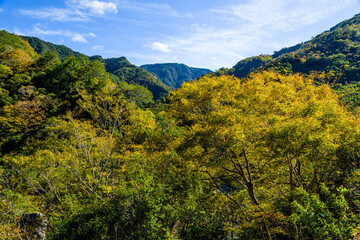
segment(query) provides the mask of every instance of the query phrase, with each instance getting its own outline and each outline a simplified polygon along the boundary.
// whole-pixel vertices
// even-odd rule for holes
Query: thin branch
[[[224,193],[226,197],[230,199],[233,202],[240,208],[243,213],[245,217],[246,220],[249,221],[250,221],[246,214],[243,210],[243,207],[245,206],[242,205],[228,194],[227,192],[223,191],[216,181],[214,177],[207,171],[202,171],[204,172],[211,178],[216,186],[219,190],[220,191]]]

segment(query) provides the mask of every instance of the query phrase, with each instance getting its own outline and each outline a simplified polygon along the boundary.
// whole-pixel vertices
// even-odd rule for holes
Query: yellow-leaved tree
[[[250,75],[247,79],[241,80],[230,76],[206,77],[194,82],[186,83],[171,95],[169,111],[187,131],[178,141],[177,151],[189,162],[198,166],[199,171],[203,171],[213,182],[217,189],[227,196],[231,203],[237,206],[239,213],[229,227],[238,231],[239,236],[251,238],[256,237],[263,238],[264,234],[269,238],[275,235],[284,236],[293,230],[287,224],[285,228],[281,223],[289,221],[288,214],[276,210],[276,206],[282,198],[292,200],[293,191],[297,186],[314,192],[322,182],[332,183],[342,181],[351,171],[357,159],[354,157],[359,148],[359,120],[338,104],[338,98],[328,85],[315,85],[313,81],[298,75],[285,76],[272,72],[263,72]]]

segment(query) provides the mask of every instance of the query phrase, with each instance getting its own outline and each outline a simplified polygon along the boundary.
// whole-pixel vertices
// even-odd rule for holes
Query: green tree
[[[78,57],[70,56],[64,60],[61,64],[57,65],[53,55],[50,54],[48,57],[50,61],[50,66],[56,65],[49,73],[40,75],[33,80],[36,87],[41,88],[45,88],[48,93],[54,93],[57,97],[63,101],[67,101],[73,105],[79,98],[78,89],[86,89],[90,92],[102,87],[105,80],[109,78],[109,76],[104,67],[99,61],[90,61],[87,56],[81,55]],[[51,63],[51,61],[55,61],[55,63]]]
[[[290,217],[296,228],[297,237],[300,239],[307,239],[311,238],[322,239],[353,239],[352,232],[355,227],[359,224],[359,219],[350,211],[349,206],[344,196],[345,188],[332,194],[330,191],[325,185],[321,185],[320,195],[307,193],[304,189],[297,189],[295,198],[297,199],[291,204],[294,212]]]

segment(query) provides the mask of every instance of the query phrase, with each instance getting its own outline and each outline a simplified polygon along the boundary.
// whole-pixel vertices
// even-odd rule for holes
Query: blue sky
[[[62,44],[87,55],[100,55],[106,58],[125,56],[133,63],[137,65],[152,63],[176,62],[195,67],[203,67],[215,70],[222,67],[231,67],[244,58],[261,54],[271,54],[276,50],[308,40],[342,21],[352,17],[360,11],[360,0],[199,0],[55,0],[0,0],[0,29],[21,35],[35,36],[41,39],[58,44]]]

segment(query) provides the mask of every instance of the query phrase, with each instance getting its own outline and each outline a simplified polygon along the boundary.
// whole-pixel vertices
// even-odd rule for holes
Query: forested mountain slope
[[[195,68],[189,67],[183,64],[150,64],[141,66],[140,68],[132,64],[124,57],[104,59],[100,56],[93,56],[89,59],[97,59],[106,65],[106,71],[118,77],[118,81],[125,81],[128,83],[143,86],[150,90],[153,94],[155,99],[165,96],[168,92],[174,88],[178,88],[182,83],[199,77],[212,71],[208,69]],[[20,36],[31,45],[38,54],[44,54],[52,50],[54,50],[60,58],[62,60],[71,55],[78,56],[81,54],[63,45],[58,45],[48,42],[47,42],[35,37]],[[147,70],[145,72],[141,69]],[[116,77],[114,81],[117,81]]]
[[[208,69],[198,68],[189,67],[184,64],[172,63],[164,63],[162,64],[150,64],[139,66],[142,68],[151,73],[159,79],[165,84],[174,88],[178,88],[185,82],[198,78],[204,74],[208,73],[213,71]]]
[[[148,72],[128,62],[128,61],[125,57],[104,59],[100,56],[93,56],[89,58],[92,60],[98,60],[103,63],[104,63],[106,67],[106,71],[118,77],[117,78],[113,78],[116,82],[120,81],[124,81],[128,83],[137,85],[142,86],[148,89],[152,92],[155,99],[165,96],[172,88],[165,85],[155,77]],[[62,45],[58,45],[48,42],[46,42],[37,38],[33,37],[22,36],[23,39],[29,42],[29,43],[35,50],[39,54],[45,54],[53,50],[55,51],[61,60],[63,60],[70,55],[79,56],[80,52],[76,52],[67,47]]]
[[[118,77],[119,81],[124,81],[130,84],[134,84],[138,85],[143,86],[149,90],[153,93],[155,99],[158,99],[167,95],[172,88],[170,86],[166,85],[153,75],[147,71],[130,63],[124,56],[119,58],[112,58],[104,59],[103,61],[105,64],[106,71]]]
[[[242,60],[235,65],[228,73],[233,74],[238,77],[242,77],[253,71],[270,70],[275,70],[284,73],[297,73],[308,74],[315,71],[320,79],[330,83],[345,83],[358,82],[360,75],[360,15],[356,15],[351,19],[342,22],[329,30],[322,33],[307,42],[301,43],[292,47],[285,48],[276,52],[271,56],[269,55],[254,57]]]
[[[25,41],[19,37],[8,33],[5,31],[0,31],[0,99],[0,106],[4,106],[13,103],[19,99],[17,91],[19,87],[30,82],[30,77],[27,70],[33,65],[34,61],[38,56],[32,47]]]
[[[78,56],[81,54],[63,45],[59,45],[44,41],[40,39],[35,37],[26,36],[22,36],[20,37],[27,41],[38,54],[45,54],[50,51],[54,50],[57,54],[61,60],[63,60],[67,57],[71,55]]]
[[[26,54],[31,58],[35,57],[37,53],[34,50],[29,44],[29,43],[25,41],[20,37],[9,33],[3,30],[1,31],[0,32],[0,50],[2,54],[9,53],[14,53],[14,51],[21,51]]]

